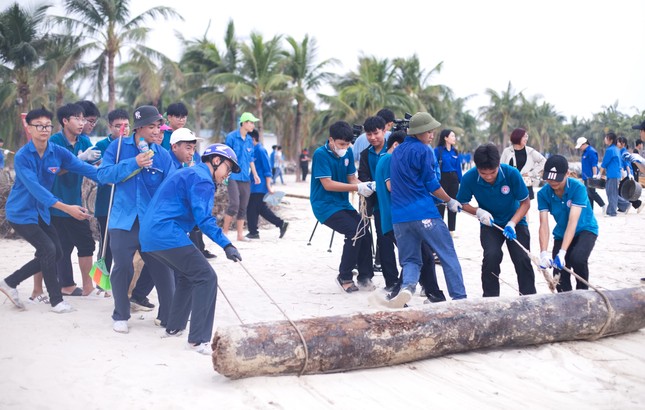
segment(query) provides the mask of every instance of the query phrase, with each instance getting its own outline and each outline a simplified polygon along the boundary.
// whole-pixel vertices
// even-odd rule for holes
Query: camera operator
[[[363,125],[366,137],[371,146],[360,153],[360,163],[358,171],[358,179],[364,182],[371,181],[375,181],[376,169],[378,163],[381,157],[387,153],[385,146],[385,132],[386,124],[384,119],[379,116],[373,116],[366,119]],[[375,193],[366,199],[366,206],[368,215],[374,215],[374,219],[376,228],[377,244],[380,262],[385,283],[385,288],[390,292],[397,283],[399,274],[394,251],[394,241],[392,237],[383,235],[379,205],[376,193]]]
[[[386,142],[392,128],[394,124],[396,119],[394,113],[390,109],[384,108],[377,112],[376,116],[383,118],[385,122],[385,132],[384,141]],[[361,152],[370,146],[370,144],[365,133],[363,133],[357,137],[353,144],[353,155],[355,164],[358,164],[360,160],[360,156]]]

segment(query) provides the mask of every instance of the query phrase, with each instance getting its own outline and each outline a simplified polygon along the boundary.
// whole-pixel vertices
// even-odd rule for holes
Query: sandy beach
[[[128,335],[112,331],[112,300],[94,296],[65,298],[77,311],[59,315],[49,312],[49,305],[27,304],[26,311],[19,311],[0,293],[0,408],[5,409],[150,409],[216,408],[221,409],[383,409],[474,408],[483,409],[550,408],[645,409],[645,331],[590,341],[557,343],[521,348],[508,348],[476,351],[384,368],[320,375],[265,377],[231,380],[213,371],[211,358],[187,350],[185,337],[160,339],[161,329],[152,323],[157,312],[133,312]],[[261,225],[260,240],[237,243],[246,269],[227,260],[222,250],[205,237],[208,249],[219,256],[212,260],[220,284],[214,327],[285,319],[264,292],[268,293],[292,320],[377,310],[368,303],[369,291],[343,295],[335,283],[343,239],[336,234],[330,249],[331,229],[319,225],[309,245],[308,241],[316,222],[307,199],[310,183],[294,182],[294,175],[285,176],[286,185],[275,186],[288,194],[276,212],[291,223],[285,237],[279,240],[277,227]],[[644,277],[645,213],[606,218],[595,209],[601,231],[590,261],[590,282],[604,290],[642,286],[639,278]],[[455,243],[469,299],[481,298],[481,252],[478,221],[466,215],[458,215]],[[26,241],[1,239],[0,243],[1,277],[5,277],[32,258],[34,250]],[[515,298],[517,282],[512,264],[506,252],[502,267],[501,296]],[[532,251],[539,252],[537,202],[533,199],[529,215]],[[28,279],[17,288],[25,302],[31,293],[33,281]],[[544,279],[536,273],[537,293],[550,293]],[[411,307],[432,309],[432,305],[423,306],[423,297],[413,296]],[[446,290],[441,268],[437,268],[440,287]],[[73,254],[77,282],[81,283],[77,260]],[[382,293],[383,279],[378,272],[375,281]],[[150,300],[157,303],[154,290]]]

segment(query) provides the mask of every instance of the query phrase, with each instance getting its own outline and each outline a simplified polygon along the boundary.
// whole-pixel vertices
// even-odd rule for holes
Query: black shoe
[[[130,298],[130,305],[132,310],[137,311],[150,311],[154,309],[155,305],[149,302],[148,298],[144,297],[143,299]]]
[[[435,264],[441,265],[441,261],[436,253],[433,253],[434,259]]]
[[[280,228],[280,233],[279,238],[283,238],[287,230],[289,223],[285,221]]]
[[[248,233],[246,236],[246,238],[251,239],[260,239],[260,237],[259,233],[251,234],[253,233]]]
[[[382,266],[379,264],[374,264],[373,267],[373,271],[376,272],[382,272]]]
[[[208,259],[216,258],[218,256],[214,254],[212,254],[209,250],[205,250],[201,252],[203,253],[202,254]]]
[[[431,294],[433,293],[428,293],[427,295],[427,299],[430,303],[434,303],[446,301],[445,294],[441,291],[436,292],[438,293]]]

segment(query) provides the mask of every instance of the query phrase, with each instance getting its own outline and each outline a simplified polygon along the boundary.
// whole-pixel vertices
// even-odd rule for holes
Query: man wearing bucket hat
[[[162,337],[179,336],[186,327],[189,315],[192,319],[188,337],[189,347],[198,353],[211,354],[210,340],[212,333],[217,292],[217,275],[208,261],[201,252],[190,240],[186,234],[196,225],[211,239],[225,250],[227,258],[235,262],[242,260],[240,253],[218,226],[216,219],[212,215],[216,185],[221,183],[233,173],[239,173],[240,169],[236,156],[231,148],[223,144],[213,144],[206,148],[201,158],[201,163],[174,173],[163,182],[149,204],[153,212],[148,212],[142,220],[140,238],[143,255],[151,255],[157,260],[163,262],[165,271],[173,270],[177,276],[177,286],[168,320]]]
[[[545,269],[550,267],[554,267],[554,275],[560,273],[560,280],[557,288],[558,292],[572,291],[570,274],[562,268],[571,267],[575,273],[587,281],[589,277],[588,259],[594,247],[598,234],[598,225],[595,217],[584,185],[576,179],[568,177],[568,163],[565,157],[558,155],[553,155],[545,163],[543,178],[547,183],[538,193],[538,208],[540,215],[539,237],[540,251],[540,266]],[[553,215],[556,225],[553,231],[554,242],[551,254],[547,251],[549,242],[549,214]],[[576,289],[588,289],[588,285],[576,279]]]
[[[434,151],[429,146],[434,138],[434,130],[442,125],[426,112],[417,112],[410,120],[408,134],[403,143],[392,153],[391,174],[391,211],[394,230],[399,252],[399,257],[403,272],[402,289],[391,301],[390,305],[402,307],[410,300],[420,276],[420,269],[422,265],[421,246],[423,241],[433,249],[441,261],[449,294],[454,299],[466,298],[461,268],[456,254],[452,238],[433,200],[433,196],[447,203],[448,209],[453,212],[459,212],[461,208],[459,202],[448,196],[439,183],[436,176]]]
[[[130,301],[128,297],[128,289],[134,273],[133,258],[136,251],[140,248],[139,237],[140,224],[147,210],[151,199],[163,180],[172,172],[172,161],[169,153],[153,141],[158,137],[163,120],[156,107],[145,105],[137,108],[133,113],[134,123],[134,132],[132,136],[121,138],[117,144],[110,144],[106,150],[102,163],[98,171],[99,182],[103,184],[115,184],[116,188],[108,228],[108,232],[111,238],[110,245],[113,257],[113,267],[110,277],[115,307],[112,316],[114,321],[113,330],[120,333],[128,333],[128,320],[130,316]],[[146,265],[141,275],[151,274],[159,299],[159,309],[158,318],[162,325],[166,324],[174,291],[174,280],[171,273],[156,259],[148,255],[141,255]],[[141,152],[139,146],[145,145],[148,151]],[[150,156],[149,151],[153,151],[154,159]]]
[[[581,150],[581,177],[587,189],[587,192],[590,202],[592,210],[595,202],[597,202],[602,208],[604,214],[606,210],[606,204],[592,185],[593,178],[598,172],[598,154],[594,147],[593,148],[585,137],[581,137],[577,139],[575,149]]]
[[[225,144],[232,148],[237,157],[239,165],[242,171],[231,176],[228,180],[228,189],[229,205],[225,213],[223,225],[223,233],[227,235],[234,217],[236,219],[237,241],[249,240],[244,237],[243,231],[244,223],[247,212],[247,208],[250,196],[250,181],[252,177],[257,185],[261,182],[254,165],[253,158],[253,145],[251,136],[247,134],[255,129],[255,122],[260,120],[249,112],[245,112],[240,117],[239,123],[240,127],[226,136]]]

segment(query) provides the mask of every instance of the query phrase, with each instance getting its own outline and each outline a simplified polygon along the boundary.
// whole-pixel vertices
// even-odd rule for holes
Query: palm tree
[[[512,87],[511,82],[509,82],[506,90],[499,93],[492,89],[488,88],[485,92],[490,98],[490,106],[480,107],[480,112],[489,125],[489,131],[491,139],[497,139],[503,149],[508,144],[509,130],[511,123],[518,113],[517,106],[522,94],[520,93],[516,94]]]
[[[96,91],[99,97],[103,94],[103,87],[107,76],[108,98],[108,110],[114,110],[116,102],[116,90],[114,73],[116,60],[126,48],[136,49],[149,55],[161,54],[142,45],[151,29],[142,25],[149,19],[156,22],[160,16],[167,19],[173,17],[184,20],[173,8],[162,6],[156,6],[130,19],[129,0],[65,0],[65,10],[69,16],[55,16],[53,20],[71,30],[75,29],[88,39],[89,45],[99,51],[98,57],[92,63],[95,76]]]

